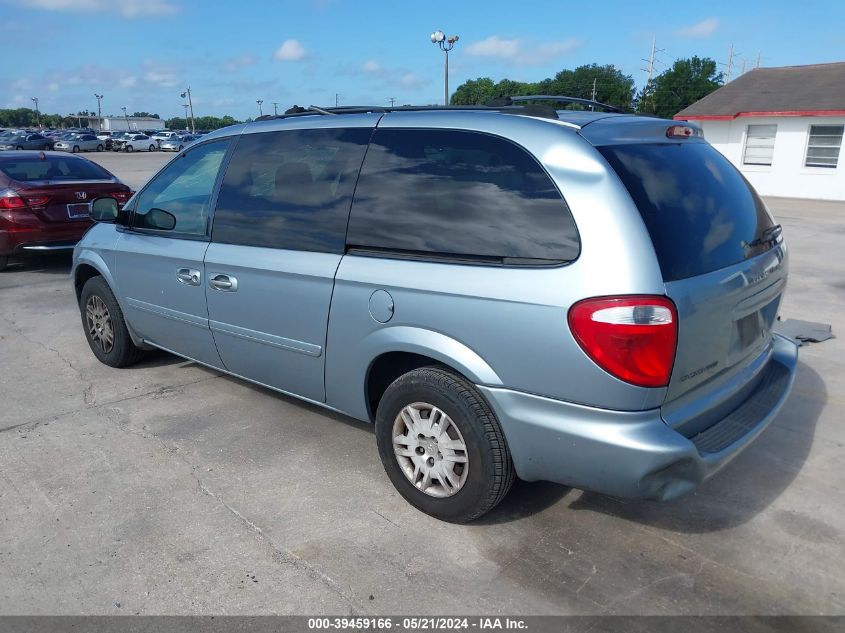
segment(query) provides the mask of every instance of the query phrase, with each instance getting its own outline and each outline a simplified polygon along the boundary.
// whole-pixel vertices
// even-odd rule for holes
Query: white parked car
[[[132,134],[130,138],[126,139],[123,143],[122,147],[124,151],[128,152],[139,151],[156,151],[158,147],[157,141],[153,138],[144,134]]]
[[[104,151],[104,142],[100,140],[95,136],[90,134],[85,134],[74,137],[56,141],[54,145],[54,150],[65,151],[69,151],[75,153],[82,151],[96,151],[100,152]]]

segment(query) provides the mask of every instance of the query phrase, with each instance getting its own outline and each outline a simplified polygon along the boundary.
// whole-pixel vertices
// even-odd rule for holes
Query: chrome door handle
[[[199,286],[201,282],[201,276],[200,271],[188,268],[179,268],[176,272],[176,277],[178,281],[186,285]]]
[[[224,292],[233,292],[237,290],[237,278],[221,273],[212,273],[209,278],[209,285],[216,290]]]

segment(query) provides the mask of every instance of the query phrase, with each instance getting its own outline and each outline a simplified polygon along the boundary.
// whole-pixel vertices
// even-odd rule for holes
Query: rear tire
[[[43,147],[43,150],[48,151],[52,149],[49,144],[45,144]]]
[[[121,309],[107,283],[101,276],[96,276],[85,282],[80,299],[80,311],[84,332],[90,348],[99,361],[114,368],[127,367],[137,362],[144,352],[134,345],[129,334]]]
[[[20,145],[16,147],[16,150],[23,150],[24,148],[24,147]]]
[[[152,152],[156,150],[156,146],[154,145],[150,145],[149,147],[149,151]]]
[[[102,144],[99,144],[96,149],[97,152],[103,152],[104,150],[104,148]]]
[[[432,366],[414,370],[401,376],[388,387],[378,405],[375,430],[379,452],[385,471],[399,493],[410,503],[424,512],[444,521],[462,523],[474,520],[491,510],[503,499],[513,484],[515,472],[505,439],[494,413],[482,396],[465,378],[442,367]]]
[[[6,269],[7,265],[8,265],[9,257],[4,255],[3,255],[1,256],[0,257],[0,272],[1,272]]]
[[[80,149],[79,146],[73,146],[72,151],[72,153],[79,153]]]

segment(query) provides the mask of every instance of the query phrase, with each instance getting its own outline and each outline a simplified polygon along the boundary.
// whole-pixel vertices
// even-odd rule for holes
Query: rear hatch
[[[663,122],[660,141],[609,145],[598,148],[622,180],[638,208],[652,240],[665,282],[666,294],[674,301],[678,312],[678,341],[675,362],[664,406],[664,415],[688,401],[696,389],[696,398],[703,394],[730,391],[734,401],[747,394],[759,378],[772,344],[772,330],[786,282],[787,268],[780,230],[753,188],[730,162],[701,138],[689,138],[667,143],[667,122]]]
[[[88,222],[89,202],[100,196],[115,196],[121,204],[129,198],[129,189],[111,174],[96,164],[80,157],[45,154],[42,159],[39,154],[3,161],[0,170],[15,182],[13,188],[30,203],[30,211],[43,222],[48,223]]]

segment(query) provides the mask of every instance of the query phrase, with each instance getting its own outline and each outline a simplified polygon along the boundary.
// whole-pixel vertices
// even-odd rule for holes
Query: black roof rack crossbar
[[[624,111],[618,107],[592,100],[574,97],[553,95],[525,95],[517,96],[505,97],[491,101],[488,105],[494,106],[513,105],[524,102],[533,101],[553,101],[563,103],[572,103],[603,109],[601,110],[617,113],[624,113]]]
[[[350,106],[324,107],[310,106],[306,107],[294,106],[283,114],[273,115],[268,114],[255,118],[256,122],[302,116],[317,115],[360,114],[369,113],[444,111],[492,111],[510,114],[555,119],[559,118],[555,109],[549,106],[533,105],[501,104],[503,105],[469,105],[447,106],[430,105],[426,106]]]

